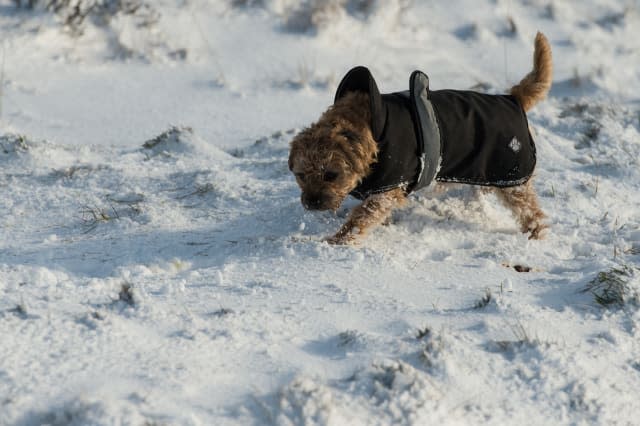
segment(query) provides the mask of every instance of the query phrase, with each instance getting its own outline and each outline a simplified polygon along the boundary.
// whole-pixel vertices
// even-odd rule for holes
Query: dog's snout
[[[325,202],[324,198],[320,195],[312,195],[302,194],[302,203],[305,208],[309,210],[318,210],[323,209]]]

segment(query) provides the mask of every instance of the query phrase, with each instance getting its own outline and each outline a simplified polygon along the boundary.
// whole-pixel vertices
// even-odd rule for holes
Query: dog
[[[334,102],[317,121],[297,134],[291,142],[288,164],[301,190],[301,204],[308,210],[337,210],[349,194],[363,201],[350,212],[346,221],[334,235],[325,239],[331,244],[351,244],[362,238],[374,227],[385,222],[394,208],[402,207],[410,193],[435,182],[477,185],[496,194],[498,198],[514,215],[521,231],[528,234],[529,239],[540,239],[547,228],[531,179],[536,163],[536,152],[525,113],[546,97],[552,82],[552,57],[550,43],[539,31],[535,38],[532,70],[505,95],[490,95],[469,91],[445,90],[429,91],[429,78],[418,70],[411,74],[409,91],[381,95],[371,73],[364,67],[356,67],[347,73],[338,87]]]

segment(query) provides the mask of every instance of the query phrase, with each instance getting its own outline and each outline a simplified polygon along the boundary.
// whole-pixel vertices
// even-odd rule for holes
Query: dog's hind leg
[[[402,188],[397,188],[390,191],[372,195],[367,198],[358,206],[352,210],[347,221],[335,235],[326,239],[331,244],[347,244],[354,243],[358,237],[365,236],[369,229],[383,223],[390,215],[393,209],[402,205],[406,199],[406,193]]]
[[[508,188],[496,188],[496,194],[499,200],[512,211],[523,233],[530,233],[529,239],[539,239],[544,238],[544,232],[549,226],[542,222],[546,216],[539,206],[537,195],[530,179],[528,182],[522,185]]]

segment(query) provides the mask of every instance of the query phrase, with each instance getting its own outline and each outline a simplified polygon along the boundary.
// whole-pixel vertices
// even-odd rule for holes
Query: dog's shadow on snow
[[[233,260],[241,262],[248,257],[257,257],[264,259],[284,257],[291,246],[295,246],[298,253],[317,257],[314,247],[322,242],[322,228],[330,227],[327,222],[338,222],[337,218],[326,215],[316,216],[304,211],[296,198],[268,205],[219,221],[212,217],[210,225],[202,226],[202,220],[192,228],[172,230],[166,227],[151,229],[151,224],[127,220],[126,224],[122,223],[123,219],[108,221],[101,221],[88,230],[79,219],[76,227],[66,226],[47,231],[57,233],[56,239],[37,245],[0,250],[0,255],[7,264],[36,266],[63,270],[67,272],[98,278],[110,277],[120,268],[135,265],[165,264],[176,259],[186,259],[196,268],[220,267]]]

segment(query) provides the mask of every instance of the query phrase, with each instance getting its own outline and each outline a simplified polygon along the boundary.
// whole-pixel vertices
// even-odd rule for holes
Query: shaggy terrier
[[[532,71],[510,90],[508,95],[490,95],[469,91],[447,90],[430,90],[428,76],[416,70],[410,77],[410,91],[381,94],[368,68],[356,67],[344,77],[338,88],[333,105],[313,124],[296,135],[291,143],[289,167],[301,189],[301,203],[308,210],[337,210],[348,195],[361,199],[362,203],[353,209],[347,220],[336,234],[326,239],[332,244],[346,244],[355,242],[372,228],[388,219],[393,209],[403,205],[409,193],[429,185],[433,182],[479,185],[496,193],[498,197],[513,213],[523,233],[529,233],[529,239],[539,239],[547,226],[542,221],[545,216],[541,209],[531,180],[536,162],[536,152],[525,113],[545,97],[550,89],[552,78],[552,57],[549,42],[541,32],[535,39]]]

